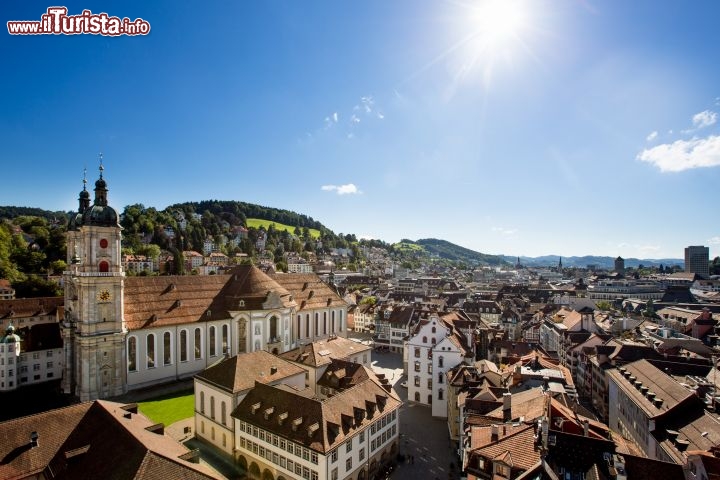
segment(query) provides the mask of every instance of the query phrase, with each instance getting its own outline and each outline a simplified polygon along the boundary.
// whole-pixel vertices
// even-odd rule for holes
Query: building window
[[[211,419],[215,420],[215,403],[214,396],[211,396],[210,399],[210,415]]]
[[[223,354],[228,353],[228,325],[222,325],[222,352]]]
[[[148,334],[147,339],[147,368],[155,368],[155,334]]]
[[[415,376],[414,379],[414,384],[416,387],[420,387],[420,376]]]
[[[136,364],[137,356],[137,339],[134,335],[128,338],[127,352],[128,360],[128,370],[132,372],[137,371],[137,362]]]
[[[425,336],[424,335],[422,340],[425,345],[427,342],[427,337]]]
[[[336,331],[335,315],[335,311],[333,310],[331,313],[331,333],[335,333]]]
[[[352,468],[352,457],[346,459],[346,471],[350,471]]]
[[[213,358],[216,354],[216,327],[214,326],[210,326],[209,329],[209,356]]]
[[[363,461],[365,457],[365,449],[363,448],[362,447],[359,451],[359,461]]]
[[[188,360],[188,335],[187,330],[182,329],[180,333],[180,360],[184,362]]]
[[[443,400],[443,397],[444,393],[443,389],[439,389],[438,392],[438,400]]]
[[[194,332],[194,357],[196,361],[202,358],[202,354],[201,333],[201,328],[196,328]]]
[[[226,408],[226,404],[227,403],[223,402],[221,404],[221,421],[223,425],[226,425],[226,413],[227,415]]]
[[[331,452],[331,461],[332,463],[337,462],[338,458],[338,454],[337,449]]]
[[[318,335],[320,330],[319,329],[319,314],[316,312],[314,316],[314,331],[316,335]],[[326,334],[326,331],[323,333]]]
[[[444,358],[443,356],[439,356],[438,359],[438,366],[439,368],[443,368],[444,366]]]
[[[338,480],[338,470],[339,469],[335,468],[331,471],[331,480]]]
[[[270,339],[272,342],[277,341],[275,340],[279,338],[278,331],[278,319],[275,315],[270,318]]]
[[[419,361],[415,361],[414,364],[414,371],[416,372],[420,372],[421,370],[421,365]]]
[[[438,374],[438,383],[441,384],[443,383],[443,374],[444,373],[440,372]]]
[[[428,389],[432,389],[432,379],[427,379],[427,387]]]
[[[203,415],[205,411],[205,396],[204,391],[201,391],[200,394],[200,411]]]
[[[418,348],[416,347],[414,351],[414,357],[416,358],[420,358],[420,348]]]
[[[104,273],[110,272],[109,271],[109,266],[108,262],[104,261],[101,261],[99,264],[99,272]]]
[[[347,441],[345,445],[346,445],[346,452],[348,452],[352,451],[352,439],[351,439]]]
[[[428,374],[432,374],[433,368],[433,367],[431,363],[430,362],[427,366],[427,372]]]
[[[171,356],[171,333],[166,331],[163,335],[163,357],[164,365],[168,365],[172,363]]]

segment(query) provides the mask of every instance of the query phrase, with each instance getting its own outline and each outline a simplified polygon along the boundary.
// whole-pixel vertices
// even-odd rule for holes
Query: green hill
[[[473,265],[483,264],[484,265],[501,265],[505,263],[501,256],[480,253],[444,240],[436,239],[418,239],[415,243],[425,249],[429,254],[433,254],[445,259],[462,262]]]
[[[269,229],[270,225],[274,225],[274,228],[279,231],[287,231],[292,234],[295,230],[296,227],[273,221],[269,220],[254,218],[246,218],[246,226],[249,228],[254,228],[258,229],[262,226],[265,230]],[[311,237],[316,239],[320,237],[321,233],[318,229],[309,228],[309,230]]]

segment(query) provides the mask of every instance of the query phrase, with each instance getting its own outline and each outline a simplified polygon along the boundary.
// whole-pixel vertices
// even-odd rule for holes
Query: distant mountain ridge
[[[572,256],[566,257],[558,255],[544,255],[546,256],[533,257],[519,256],[521,265],[530,267],[553,266],[557,266],[561,257],[563,267],[578,267],[585,268],[589,265],[594,265],[602,269],[610,269],[614,268],[614,262],[616,257],[604,256]],[[624,258],[625,263],[625,267],[630,267],[637,268],[640,264],[646,267],[673,266],[684,266],[684,259],[678,259],[669,258],[659,259],[648,259]],[[515,265],[517,261],[518,257],[503,255],[502,259]]]

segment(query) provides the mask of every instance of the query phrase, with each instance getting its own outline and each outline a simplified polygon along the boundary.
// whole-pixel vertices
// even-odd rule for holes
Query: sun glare
[[[476,27],[478,36],[483,37],[489,44],[496,44],[504,41],[508,41],[517,36],[521,33],[525,26],[526,20],[526,9],[524,4],[516,0],[487,0],[478,6],[472,20]]]

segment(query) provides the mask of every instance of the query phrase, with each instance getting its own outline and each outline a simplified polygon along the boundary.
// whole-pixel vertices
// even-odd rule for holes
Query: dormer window
[[[245,307],[245,301],[241,299],[241,300],[238,301],[238,307],[243,308],[241,307]]]
[[[288,416],[288,412],[284,412],[279,415],[278,416],[278,425],[282,425],[285,420],[286,420]]]
[[[267,420],[268,420],[270,416],[274,411],[274,407],[270,407],[264,410],[264,419]]]
[[[251,410],[253,415],[258,411],[261,405],[261,404],[259,401],[251,406]]]
[[[303,420],[302,416],[297,418],[292,421],[292,431],[297,431],[298,427],[302,424]]]

